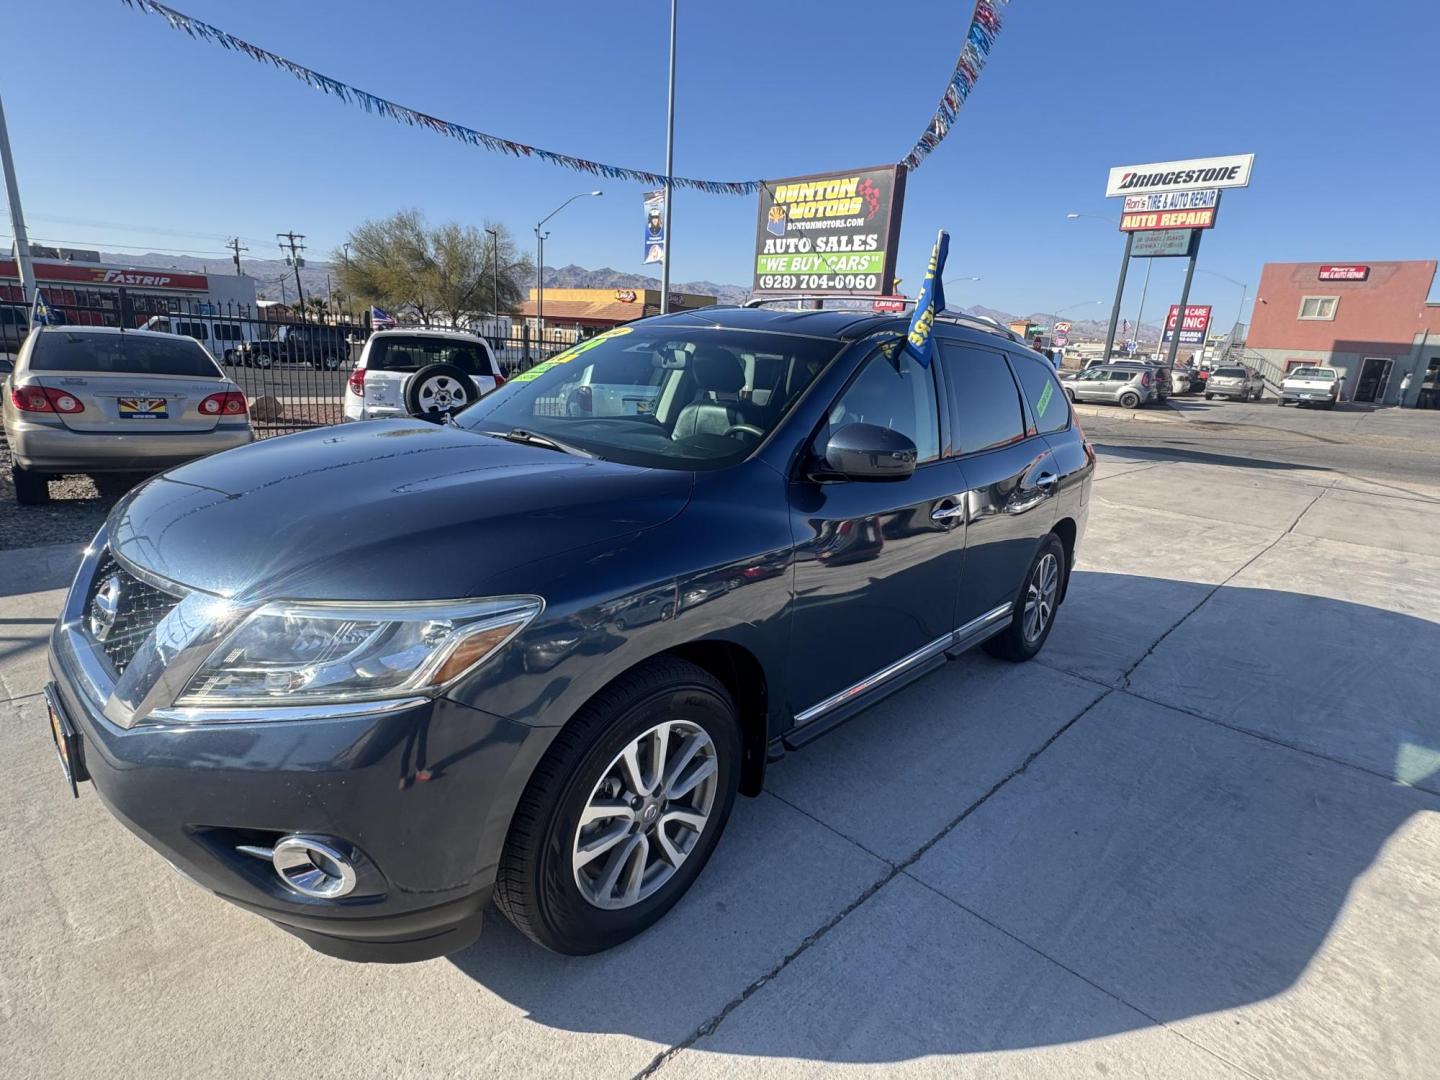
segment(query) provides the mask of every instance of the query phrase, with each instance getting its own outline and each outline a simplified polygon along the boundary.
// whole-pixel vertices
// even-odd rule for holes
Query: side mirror
[[[824,450],[825,478],[865,481],[905,480],[914,473],[918,455],[916,446],[909,438],[889,428],[865,423],[852,423],[839,428],[830,435]]]

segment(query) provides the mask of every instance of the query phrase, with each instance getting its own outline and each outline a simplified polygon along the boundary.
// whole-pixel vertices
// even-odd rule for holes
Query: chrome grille
[[[106,655],[118,675],[123,673],[139,649],[155,628],[179,602],[179,598],[142,581],[127,571],[107,552],[102,558],[91,584],[85,607],[85,630]],[[114,609],[113,616],[100,602],[100,594],[108,588],[113,578],[118,586],[107,595]]]

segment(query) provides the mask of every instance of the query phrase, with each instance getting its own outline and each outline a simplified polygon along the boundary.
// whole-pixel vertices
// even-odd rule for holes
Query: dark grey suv
[[[51,726],[72,782],[92,780],[112,812],[193,880],[336,956],[403,961],[445,954],[473,941],[490,899],[530,938],[561,952],[590,953],[624,941],[661,917],[696,879],[719,840],[737,793],[758,794],[769,764],[974,644],[1016,662],[1035,656],[1049,635],[1085,524],[1094,458],[1047,363],[1002,330],[942,314],[934,362],[923,366],[904,348],[904,319],[853,311],[741,308],[668,315],[617,329],[529,370],[445,424],[386,419],[273,439],[179,468],[141,486],[118,505],[88,551],[52,638]]]

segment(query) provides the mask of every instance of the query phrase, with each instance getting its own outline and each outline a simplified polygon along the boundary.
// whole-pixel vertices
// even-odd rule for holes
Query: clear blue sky
[[[991,62],[950,137],[911,178],[902,232],[901,275],[915,285],[937,226],[952,232],[949,274],[984,278],[951,287],[950,300],[1021,311],[1054,310],[1098,299],[1075,317],[1106,313],[1123,242],[1109,225],[1065,213],[1115,214],[1102,192],[1108,166],[1227,153],[1257,153],[1253,186],[1228,194],[1199,266],[1255,284],[1263,261],[1433,258],[1440,254],[1439,8],[1430,0],[1392,0],[1364,5],[1328,0],[1216,0],[1204,5],[1156,0],[1014,0]],[[573,192],[601,185],[604,198],[577,202],[554,221],[545,261],[641,271],[641,188],[493,155],[344,106],[277,71],[186,37],[114,0],[35,0],[6,6],[7,49],[0,76],[31,232],[59,240],[212,250],[237,232],[258,256],[273,256],[276,230],[306,232],[316,255],[330,251],[358,221],[414,205],[435,220],[500,220],[528,245],[533,223]],[[334,0],[175,0],[178,8],[334,77],[447,119],[555,150],[658,172],[663,166],[667,10],[664,0],[624,3]],[[681,0],[676,173],[709,178],[768,178],[895,161],[913,145],[952,69],[972,5],[929,0],[898,4],[835,0],[821,5]],[[674,278],[749,283],[757,199],[680,192],[675,203]],[[1178,295],[1183,260],[1155,260],[1147,322]],[[1241,290],[1202,273],[1191,300],[1216,304],[1219,323],[1231,318]],[[1141,275],[1134,274],[1125,317],[1132,318]]]

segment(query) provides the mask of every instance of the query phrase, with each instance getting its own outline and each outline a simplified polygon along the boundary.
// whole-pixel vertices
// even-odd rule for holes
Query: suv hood
[[[398,420],[344,425],[264,441],[188,464],[142,485],[117,506],[109,521],[110,546],[128,560],[180,584],[240,599],[417,600],[468,597],[510,568],[652,527],[678,514],[688,502],[694,478],[690,472],[646,469],[598,461],[483,436],[457,427]]]

